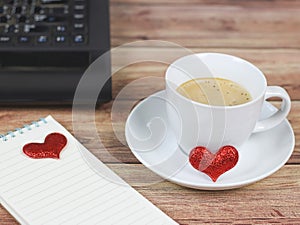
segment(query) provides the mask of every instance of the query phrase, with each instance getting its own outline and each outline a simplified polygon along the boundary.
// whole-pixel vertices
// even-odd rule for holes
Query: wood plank
[[[156,176],[148,170],[143,170],[141,165],[131,165],[124,169],[123,165],[111,164],[110,167],[114,170],[135,188],[139,192],[171,217],[181,224],[195,224],[214,223],[214,224],[235,222],[239,224],[250,224],[259,223],[268,224],[272,223],[289,224],[297,224],[300,220],[300,165],[287,165],[271,176],[257,183],[239,189],[224,191],[203,191],[186,188],[177,185],[166,181],[156,182]],[[0,225],[12,225],[17,224],[13,218],[0,206]]]
[[[300,12],[299,1],[265,1],[220,1],[195,1],[197,0],[185,1],[181,0],[179,4],[174,0],[160,2],[158,0],[154,2],[142,0],[122,1],[115,0],[111,5],[110,9],[111,13],[111,29],[112,45],[117,46],[131,41],[155,39],[175,42],[186,47],[196,46],[199,47],[228,47],[251,48],[276,48],[280,47],[287,48],[299,48],[300,44],[300,34],[298,31],[300,27]]]
[[[120,106],[121,111],[113,114],[113,121],[111,113],[112,102],[104,104],[96,110],[96,121],[97,133],[95,134],[91,131],[93,127],[93,122],[90,127],[89,121],[93,120],[93,115],[89,116],[88,112],[83,112],[84,117],[78,121],[77,134],[78,140],[82,143],[101,160],[106,163],[111,162],[120,162],[128,164],[133,163],[138,163],[137,159],[132,154],[126,144],[124,133],[124,128],[126,119],[129,113],[128,108],[131,109],[137,102],[123,101]],[[9,123],[3,124],[0,129],[0,133],[6,132],[38,118],[44,117],[49,114],[51,114],[68,130],[73,134],[72,119],[72,113],[71,108],[62,107],[58,108],[38,108],[34,107],[30,108],[27,107],[21,108],[3,108],[0,114],[0,121],[9,121]],[[293,154],[288,163],[296,163],[300,164],[300,101],[294,101],[292,105],[292,110],[288,117],[294,129],[296,138],[296,145]],[[104,147],[99,144],[98,140],[99,136]]]
[[[18,225],[19,223],[4,209],[2,205],[0,205],[0,224],[3,225]]]
[[[217,192],[209,191],[202,191],[186,188],[164,181],[155,184],[157,178],[152,172],[143,170],[140,165],[133,165],[129,168],[122,165],[111,165],[111,167],[142,194],[152,202],[181,224],[200,224],[212,222],[217,223],[230,223],[234,221],[240,224],[256,223],[263,222],[264,224],[271,223],[276,221],[282,223],[294,223],[300,220],[300,176],[299,165],[286,166],[271,176],[259,182],[249,186],[235,190]]]
[[[166,189],[162,187],[171,186],[173,187],[167,187],[171,190],[176,191],[197,192],[200,190],[194,190],[189,188],[185,188],[179,185],[172,184],[154,173],[143,165],[141,164],[130,164],[130,165],[115,163],[108,163],[106,165],[126,181],[127,183],[136,188],[140,188],[142,190],[150,188],[153,190],[160,189]],[[300,166],[300,165],[286,165],[278,171],[272,175],[254,184],[249,185],[240,189],[235,190],[246,190],[248,191],[257,189],[257,188],[265,191],[269,189],[270,190],[283,188],[284,189],[289,187],[293,189],[299,187],[300,183],[300,171],[296,171]],[[290,176],[291,180],[287,178]],[[202,192],[208,192],[207,190]],[[215,193],[213,190],[211,193]],[[300,190],[295,190],[300,192]],[[286,179],[286,182],[283,181]]]

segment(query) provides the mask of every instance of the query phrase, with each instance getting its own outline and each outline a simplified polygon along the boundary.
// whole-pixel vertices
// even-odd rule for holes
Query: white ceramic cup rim
[[[206,53],[198,53],[185,56],[178,59],[171,64],[167,69],[165,77],[166,83],[170,90],[172,90],[175,94],[178,97],[193,104],[203,107],[219,109],[221,108],[224,109],[232,109],[244,107],[255,103],[260,100],[265,95],[267,87],[267,83],[266,78],[262,71],[259,69],[254,65],[248,61],[244,59],[231,55],[222,53],[218,53],[208,52]],[[170,69],[173,67],[180,69],[176,64],[180,61],[184,59],[195,55],[201,59],[201,57],[209,55],[213,55],[227,57],[244,63],[248,66],[255,70],[261,77],[263,82],[264,87],[260,94],[258,95],[250,101],[242,104],[231,106],[220,106],[205,104],[198,102],[192,100],[182,95],[175,90],[174,89],[169,83],[172,79],[170,79]]]

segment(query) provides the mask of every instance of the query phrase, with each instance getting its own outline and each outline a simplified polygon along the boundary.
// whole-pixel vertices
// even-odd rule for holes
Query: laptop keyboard
[[[82,0],[4,0],[0,0],[0,46],[33,46],[69,46],[88,45],[88,1]]]

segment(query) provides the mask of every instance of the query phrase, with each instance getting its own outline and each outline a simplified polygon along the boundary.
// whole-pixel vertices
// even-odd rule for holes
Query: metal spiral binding
[[[13,131],[10,131],[5,134],[0,134],[0,140],[5,141],[9,140],[8,139],[8,137],[13,138],[14,138],[19,134],[23,134],[25,130],[29,131],[32,130],[32,126],[36,127],[40,127],[40,122],[47,124],[47,122],[45,118],[42,118],[37,121],[35,121],[30,124],[26,124],[21,128],[17,128]]]

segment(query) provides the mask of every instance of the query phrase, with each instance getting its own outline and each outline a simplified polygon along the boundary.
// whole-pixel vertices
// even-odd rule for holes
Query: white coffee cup
[[[217,152],[220,147],[226,145],[230,145],[234,146],[238,149],[249,137],[252,133],[265,131],[279,125],[286,117],[290,111],[291,103],[290,98],[286,91],[282,88],[277,86],[268,86],[264,74],[256,67],[252,64],[240,58],[229,55],[217,53],[201,53],[186,56],[177,60],[169,66],[166,72],[166,86],[167,100],[166,108],[170,124],[177,138],[178,144],[185,153],[189,154],[192,149],[197,146],[205,146],[212,152]],[[252,97],[251,101],[243,104],[232,106],[215,106],[199,103],[191,100],[181,95],[176,89],[183,83],[189,80],[197,78],[207,78],[209,77],[217,77],[227,79],[236,82],[249,91]],[[269,118],[263,120],[259,120],[263,104],[265,100],[272,97],[278,97],[282,99],[281,109]]]

